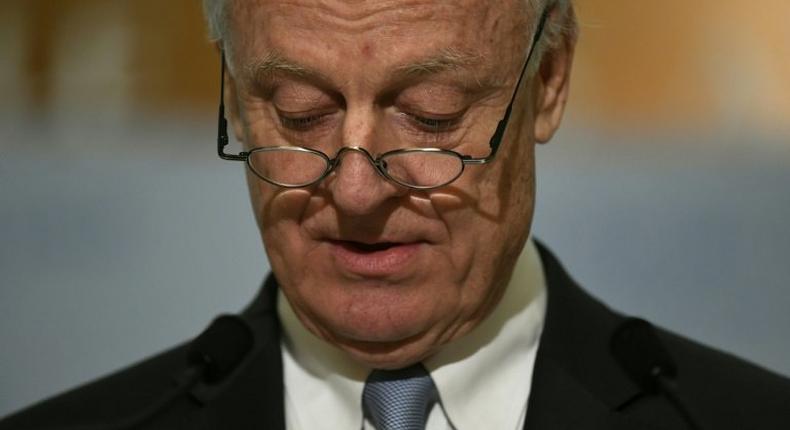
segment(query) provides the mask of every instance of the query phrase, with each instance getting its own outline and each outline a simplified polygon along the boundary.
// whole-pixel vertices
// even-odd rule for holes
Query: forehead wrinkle
[[[286,0],[281,3],[281,7],[285,6],[294,9],[290,13],[304,13],[308,10],[310,15],[318,17],[337,31],[341,31],[351,34],[356,34],[373,30],[379,32],[386,28],[399,26],[401,21],[409,22],[441,19],[457,9],[451,7],[449,2],[442,2],[434,0],[398,0],[376,1],[312,0],[313,1]]]
[[[407,1],[359,2],[339,0],[318,1],[312,0],[284,0],[279,2],[278,12],[293,16],[298,10],[303,14],[310,9],[308,15],[317,14],[322,16],[322,21],[342,33],[355,27],[355,34],[363,27],[369,26],[378,34],[379,40],[385,40],[393,35],[383,33],[385,27],[398,26],[398,20],[418,17],[428,21],[446,21],[450,17],[440,12],[455,2],[447,1],[415,0]],[[505,84],[506,77],[498,74],[483,60],[492,53],[472,52],[465,47],[446,47],[440,49],[438,53],[405,65],[389,66],[390,82],[412,80],[448,72],[466,73],[460,77],[465,85],[481,87],[497,87]],[[246,67],[247,76],[259,82],[270,81],[278,75],[286,75],[329,84],[334,82],[335,78],[319,71],[283,57],[275,48],[258,59],[253,59]],[[490,15],[499,15],[502,10],[486,8],[482,19],[485,23],[484,28],[495,28],[497,18]],[[289,23],[293,26],[311,31],[317,29],[310,19]],[[386,13],[391,13],[393,19],[384,24],[375,22]],[[263,10],[250,10],[237,15],[242,16],[251,16]],[[452,10],[458,12],[457,4]],[[476,65],[484,66],[476,70]],[[251,1],[247,6],[256,3]],[[412,7],[404,7],[404,3]]]
[[[489,76],[481,78],[479,73],[471,73],[473,66],[482,63],[485,57],[481,54],[454,48],[443,48],[438,53],[404,65],[395,66],[392,71],[392,76],[389,80],[396,83],[406,81],[412,81],[448,72],[467,72],[473,77],[467,81],[472,81],[477,88],[490,88],[502,86],[504,82],[500,79]],[[334,80],[319,71],[307,67],[288,59],[274,51],[268,51],[264,56],[253,60],[244,67],[253,83],[266,83],[272,81],[275,77],[283,74],[303,79],[329,84]]]

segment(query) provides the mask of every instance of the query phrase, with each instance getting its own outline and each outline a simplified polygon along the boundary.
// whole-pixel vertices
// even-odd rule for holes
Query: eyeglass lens
[[[330,159],[318,151],[295,147],[272,147],[268,148],[255,148],[249,155],[249,165],[253,172],[262,179],[281,186],[294,187],[307,186],[321,179],[330,168]],[[427,151],[415,149],[411,150],[393,151],[384,155],[381,159],[381,166],[386,176],[403,185],[421,188],[437,187],[453,181],[460,175],[464,167],[460,156],[450,151]]]

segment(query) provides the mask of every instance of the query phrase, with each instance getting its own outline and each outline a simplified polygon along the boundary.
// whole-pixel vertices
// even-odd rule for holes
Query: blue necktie
[[[363,393],[363,406],[365,414],[378,430],[424,430],[429,412],[438,399],[438,392],[430,376],[421,364],[416,364],[406,368],[397,370],[374,370],[367,379]]]

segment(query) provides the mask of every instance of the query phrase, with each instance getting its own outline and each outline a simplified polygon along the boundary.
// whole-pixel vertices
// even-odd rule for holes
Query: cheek
[[[259,226],[261,225],[263,212],[261,209],[263,207],[265,200],[263,195],[262,182],[256,175],[251,172],[249,168],[245,165],[245,176],[246,180],[251,204],[254,215],[256,217],[256,221]]]
[[[508,266],[517,256],[529,233],[534,203],[534,174],[532,153],[527,145],[522,151],[501,152],[499,162],[483,167],[473,175],[468,175],[459,186],[466,190],[467,205],[458,193],[453,200],[446,196],[434,199],[434,206],[447,226],[450,236],[450,249],[455,267],[467,278],[466,285],[481,286],[477,289],[471,288],[464,293],[471,299],[486,294],[481,288],[497,284],[500,273],[509,273]]]
[[[503,176],[503,183],[508,184],[507,186],[500,187],[500,198],[504,208],[503,221],[512,229],[517,229],[520,225],[528,230],[531,223],[532,212],[534,207],[535,188],[534,167],[532,157],[523,157],[520,163],[509,166]]]
[[[439,193],[432,200],[435,210],[446,225],[452,242],[457,247],[465,247],[471,242],[480,252],[497,250],[513,230],[528,228],[534,195],[533,189],[534,185],[532,159],[526,152],[522,154],[500,153],[501,159],[492,164],[478,167],[475,171],[467,172],[458,182],[458,188],[465,191]]]
[[[272,267],[283,267],[286,261],[298,261],[305,252],[306,242],[300,225],[309,204],[310,196],[306,190],[298,190],[276,189],[258,178],[248,171],[247,177],[253,211]]]

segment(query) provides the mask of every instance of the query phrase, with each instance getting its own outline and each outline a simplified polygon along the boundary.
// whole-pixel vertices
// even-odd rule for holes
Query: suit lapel
[[[548,301],[545,323],[536,360],[531,391],[524,428],[530,430],[593,429],[619,429],[660,428],[637,421],[618,411],[642,395],[641,391],[621,370],[609,353],[609,339],[622,318],[580,289],[567,274],[554,256],[542,244],[537,243],[543,264],[548,288]]]
[[[625,423],[618,414],[611,412],[610,408],[584,386],[574,377],[570,375],[558,364],[547,359],[536,364],[533,380],[533,389],[535,393],[529,398],[528,413],[524,428],[530,430],[564,430],[568,429],[611,430],[621,428],[638,428]]]

